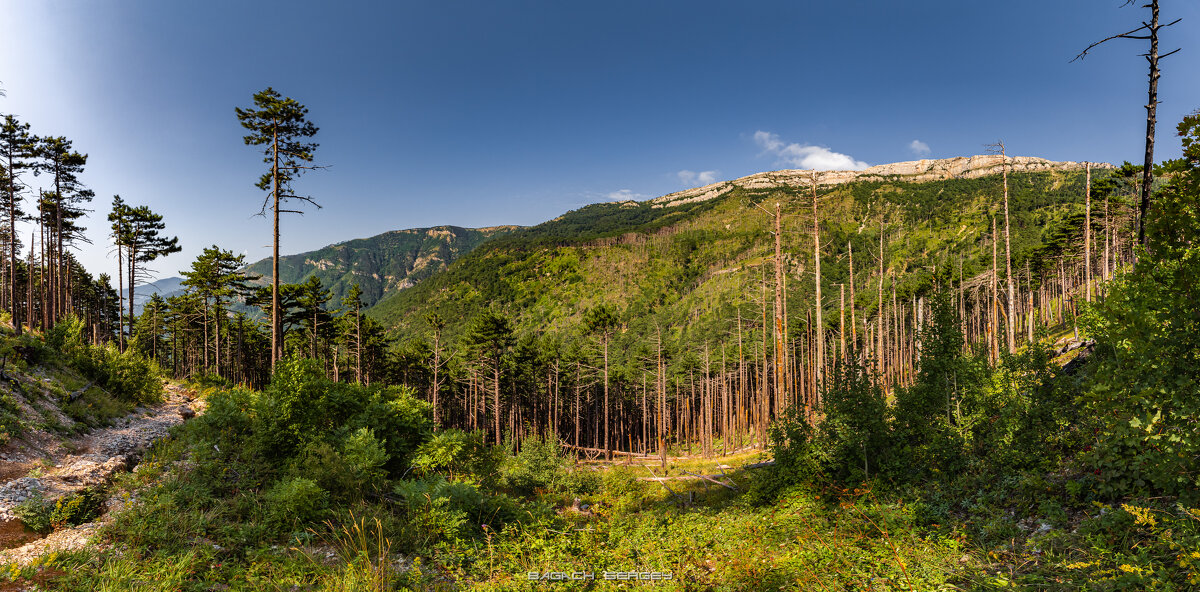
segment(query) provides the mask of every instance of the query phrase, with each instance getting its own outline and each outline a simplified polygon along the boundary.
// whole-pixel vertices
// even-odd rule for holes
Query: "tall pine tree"
[[[283,343],[281,326],[279,294],[279,217],[281,213],[303,213],[298,210],[283,210],[280,205],[288,200],[298,200],[321,207],[310,197],[296,195],[292,188],[293,181],[305,171],[316,168],[305,163],[311,163],[317,144],[305,140],[317,134],[318,128],[306,118],[308,109],[291,98],[284,97],[270,87],[253,95],[254,107],[246,109],[235,108],[238,120],[250,133],[243,138],[246,145],[264,146],[264,162],[270,165],[270,170],[261,176],[256,187],[269,192],[259,213],[264,216],[269,209],[273,218],[272,311],[271,327],[272,345],[272,368],[282,355]]]

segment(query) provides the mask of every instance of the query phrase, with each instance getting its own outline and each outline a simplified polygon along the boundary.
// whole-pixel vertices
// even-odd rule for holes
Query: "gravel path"
[[[109,481],[114,474],[131,468],[154,441],[167,435],[170,428],[195,415],[198,404],[179,385],[167,384],[163,403],[150,407],[139,407],[123,418],[116,420],[112,426],[92,431],[57,445],[32,445],[0,454],[0,465],[7,469],[0,478],[0,525],[16,520],[11,511],[17,505],[39,491],[49,501]],[[11,562],[22,564],[46,552],[71,550],[83,548],[105,518],[96,521],[57,531],[48,536],[16,548],[0,551],[0,565]],[[122,501],[114,498],[109,500],[109,511]]]

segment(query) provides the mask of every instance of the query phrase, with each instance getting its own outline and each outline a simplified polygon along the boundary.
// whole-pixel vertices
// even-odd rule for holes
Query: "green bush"
[[[36,492],[13,508],[12,512],[26,527],[39,533],[45,534],[52,530],[51,516],[54,509],[54,504],[46,500],[41,492]]]
[[[748,492],[748,499],[755,503],[763,504],[772,502],[788,489],[813,485],[821,478],[819,446],[814,441],[813,431],[798,408],[794,406],[788,408],[781,417],[768,427],[768,449],[773,455],[774,463],[756,472]]]
[[[139,404],[158,402],[161,398],[163,387],[161,371],[155,363],[138,354],[132,348],[122,353],[111,343],[100,346],[88,345],[84,333],[85,323],[77,317],[69,316],[58,322],[46,335],[47,344],[61,352],[85,377],[122,399]]]
[[[823,468],[830,477],[844,483],[865,481],[878,472],[882,457],[886,452],[890,432],[888,422],[889,411],[878,383],[861,362],[855,352],[851,351],[846,360],[838,360],[822,399],[825,415],[819,429]]]
[[[407,511],[410,526],[429,542],[441,539],[453,540],[466,537],[483,523],[478,520],[484,513],[484,495],[472,484],[447,481],[439,476],[426,480],[402,481],[397,484],[394,491]]]
[[[330,495],[331,503],[340,504],[361,500],[364,494],[364,483],[360,481],[358,475],[339,449],[326,441],[312,441],[292,460],[287,474],[294,477],[302,477],[312,480]]]
[[[51,526],[55,528],[66,526],[73,526],[89,522],[102,514],[105,501],[103,490],[90,488],[60,498],[55,502],[50,517]]]
[[[19,416],[19,407],[15,398],[6,392],[0,391],[0,446],[2,446],[11,438],[19,435],[23,430],[23,426]]]
[[[469,432],[452,428],[435,433],[432,437],[417,448],[413,456],[412,465],[418,475],[441,474],[449,480],[470,479],[488,487],[494,487],[500,464],[503,460],[503,451],[498,448],[486,445],[484,431]]]
[[[75,421],[90,427],[96,427],[107,425],[111,420],[129,413],[132,404],[118,400],[107,391],[94,386],[81,393],[76,400],[69,402],[62,407],[63,412]]]
[[[442,539],[449,541],[481,535],[484,531],[484,525],[495,532],[501,530],[505,524],[523,519],[533,519],[549,511],[545,507],[533,504],[523,505],[504,494],[486,494],[476,484],[448,480],[436,475],[427,479],[398,481],[393,492],[398,498],[407,520],[406,537],[414,540],[414,548],[423,549]]]
[[[104,501],[103,491],[92,488],[82,490],[82,491],[64,496],[52,502],[46,499],[41,492],[36,492],[13,509],[13,514],[32,530],[43,534],[65,526],[74,526],[88,522],[102,514]]]
[[[312,480],[302,477],[295,477],[277,482],[263,495],[264,511],[268,523],[275,527],[293,527],[314,523],[323,517],[328,505],[328,494]]]
[[[1149,244],[1135,267],[1109,284],[1107,296],[1084,314],[1084,325],[1097,342],[1098,364],[1085,400],[1090,414],[1103,422],[1087,460],[1100,472],[1102,493],[1113,496],[1131,493],[1163,493],[1195,499],[1200,493],[1200,352],[1200,318],[1196,307],[1200,294],[1200,113],[1185,118],[1178,128],[1183,139],[1184,158],[1172,165],[1174,177],[1158,194],[1146,222]]]
[[[289,359],[279,363],[268,389],[252,399],[254,446],[256,453],[266,458],[281,460],[293,456],[310,442],[320,440],[337,444],[359,429],[368,428],[381,443],[388,457],[386,467],[390,473],[399,474],[408,468],[411,455],[428,437],[431,426],[431,408],[429,404],[416,398],[412,390],[404,387],[375,388],[335,382],[327,379],[315,360]]]
[[[533,436],[522,440],[518,454],[506,458],[502,471],[504,484],[514,492],[523,495],[531,495],[538,489],[544,489],[563,478],[566,471],[567,461],[557,437],[548,433],[541,436]]]
[[[554,484],[556,489],[573,496],[580,496],[593,495],[601,491],[602,484],[601,473],[595,470],[591,470],[585,467],[578,467],[563,472]]]
[[[986,378],[987,366],[983,359],[963,353],[964,339],[958,314],[946,292],[939,292],[930,300],[931,316],[929,323],[920,333],[920,360],[916,379],[910,387],[896,389],[894,433],[895,447],[889,472],[894,479],[913,480],[926,477],[949,478],[961,472],[969,462],[966,448],[970,440],[972,423],[979,417],[973,404]]]
[[[342,453],[352,471],[359,482],[368,486],[376,486],[382,482],[386,475],[385,467],[388,461],[388,455],[384,448],[383,443],[376,439],[370,428],[364,427],[353,432],[346,437],[342,446]]]

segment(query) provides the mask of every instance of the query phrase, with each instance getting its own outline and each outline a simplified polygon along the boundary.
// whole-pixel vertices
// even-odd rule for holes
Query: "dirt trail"
[[[77,491],[108,482],[116,473],[132,468],[146,449],[155,441],[167,435],[170,428],[195,415],[198,404],[180,385],[167,384],[163,402],[157,405],[137,408],[108,427],[97,429],[62,442],[46,433],[28,435],[19,442],[10,443],[0,454],[0,565],[10,562],[23,563],[46,552],[83,548],[104,518],[75,527],[61,529],[42,539],[25,529],[11,511],[21,502],[39,493],[47,500],[53,500]],[[117,499],[108,499],[109,509],[122,502]]]

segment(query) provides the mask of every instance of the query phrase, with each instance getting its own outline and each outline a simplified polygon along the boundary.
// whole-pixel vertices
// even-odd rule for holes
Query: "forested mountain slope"
[[[490,238],[509,232],[517,227],[509,226],[471,229],[454,226],[437,227],[396,230],[367,238],[355,239],[327,246],[318,250],[280,257],[280,281],[284,283],[299,283],[311,276],[319,277],[323,285],[331,290],[334,303],[339,302],[351,285],[358,283],[363,292],[364,304],[373,304],[389,293],[412,286],[440,270]],[[258,283],[269,285],[273,262],[267,257],[248,266],[247,271],[262,276]]]
[[[578,335],[585,311],[604,303],[617,311],[628,351],[632,339],[644,343],[661,328],[664,338],[699,356],[707,342],[737,344],[737,331],[760,327],[773,294],[774,208],[780,203],[788,331],[803,332],[814,314],[813,208],[810,170],[763,173],[639,202],[593,204],[531,228],[521,229],[487,243],[414,288],[387,296],[369,312],[400,337],[427,334],[426,313],[437,312],[447,323],[446,340],[459,336],[477,312],[490,309],[511,317],[517,329]],[[870,318],[878,303],[881,240],[885,298],[902,302],[929,289],[937,277],[954,280],[991,274],[993,250],[993,217],[997,218],[1000,272],[1004,265],[1004,221],[1001,158],[995,155],[881,165],[861,172],[817,172],[817,216],[820,225],[822,302],[825,328],[836,328],[843,285],[849,311],[852,292],[859,321]],[[1023,157],[1008,158],[1014,276],[1040,278],[1043,266],[1073,237],[1083,232],[1084,164]],[[1105,174],[1109,165],[1093,165],[1093,179]],[[854,288],[850,287],[851,248],[853,252]]]

